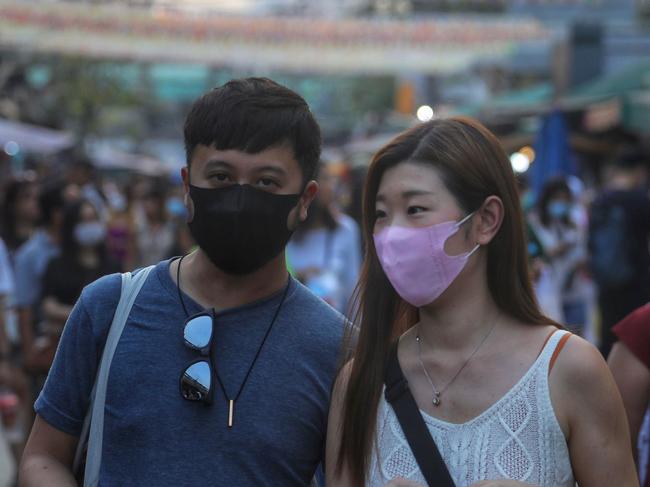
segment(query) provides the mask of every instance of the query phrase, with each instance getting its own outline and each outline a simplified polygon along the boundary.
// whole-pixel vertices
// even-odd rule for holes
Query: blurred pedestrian
[[[614,325],[635,309],[646,303],[650,298],[650,197],[647,186],[647,164],[646,157],[641,151],[629,149],[618,155],[610,169],[604,192],[593,202],[590,213],[589,238],[590,263],[598,290],[598,302],[601,315],[601,339],[600,350],[606,358],[615,339],[611,330]]]
[[[343,328],[343,317],[287,274],[284,250],[294,228],[303,221],[318,188],[313,176],[320,156],[320,130],[304,99],[292,91],[264,77],[231,81],[207,93],[193,104],[184,126],[187,166],[183,170],[184,194],[191,232],[199,249],[181,258],[161,262],[152,268],[130,312],[108,376],[99,485],[198,485],[211,482],[223,485],[300,487],[308,484],[322,458],[329,400]],[[72,465],[104,341],[121,294],[121,276],[104,277],[85,288],[66,324],[51,372],[35,407],[37,415],[21,466],[21,486],[74,485]]]
[[[154,264],[167,258],[175,240],[175,228],[168,215],[166,201],[166,191],[160,187],[152,186],[145,195],[143,202],[143,218],[136,221],[136,237],[138,256],[138,266],[142,267]]]
[[[131,202],[116,185],[113,185],[108,193],[109,207],[109,215],[107,224],[106,247],[109,257],[120,265],[123,272],[136,267],[137,255],[136,228],[134,213],[132,210]]]
[[[73,157],[70,163],[68,170],[67,177],[70,183],[79,187],[80,191],[80,197],[90,201],[100,215],[103,220],[108,219],[108,208],[107,199],[102,190],[95,164],[86,156],[82,154],[78,154]]]
[[[32,176],[11,179],[4,190],[4,195],[1,205],[2,215],[0,229],[0,236],[4,241],[9,253],[12,258],[18,248],[31,238],[36,230],[39,218],[38,189],[38,184]]]
[[[36,373],[41,373],[47,371],[53,350],[46,347],[42,340],[37,340],[39,333],[38,327],[42,317],[41,310],[42,286],[43,276],[50,260],[59,254],[61,229],[63,218],[63,209],[65,205],[65,197],[66,185],[60,182],[53,182],[42,186],[39,198],[39,205],[41,220],[41,224],[39,228],[33,235],[17,252],[15,258],[15,305],[18,316],[19,329],[24,365],[29,370]]]
[[[608,363],[621,394],[626,411],[629,425],[632,446],[640,473],[645,480],[644,487],[650,487],[650,476],[647,471],[641,472],[641,465],[649,465],[649,458],[638,458],[637,453],[638,441],[644,418],[650,405],[650,302],[626,317],[612,329],[619,341],[614,344],[608,358]]]
[[[356,284],[361,263],[360,242],[360,233],[356,222],[337,208],[335,200],[334,179],[325,166],[321,165],[318,178],[319,192],[310,208],[307,220],[295,232],[287,247],[287,258],[295,276],[316,294],[341,312],[346,313]]]
[[[536,212],[529,214],[528,219],[542,249],[541,253],[543,261],[535,287],[539,303],[544,314],[557,321],[570,326],[573,331],[581,334],[588,318],[586,303],[582,295],[585,283],[583,278],[586,268],[586,236],[582,228],[577,225],[573,218],[575,202],[570,188],[565,178],[556,178],[546,182],[539,198]]]
[[[538,309],[529,276],[524,221],[510,161],[495,136],[477,122],[463,117],[422,123],[397,136],[377,153],[371,163],[364,193],[364,227],[369,245],[360,286],[361,307],[357,324],[359,334],[352,358],[343,368],[334,389],[327,431],[327,485],[342,487],[406,485],[400,478],[425,485],[426,470],[448,471],[448,479],[461,486],[522,486],[553,487],[637,485],[623,406],[605,362],[594,346],[562,329]],[[443,478],[427,478],[430,486]]]
[[[101,218],[94,205],[89,200],[81,200],[67,204],[64,210],[60,243],[60,255],[51,259],[48,264],[42,283],[43,338],[49,340],[48,349],[55,350],[65,323],[85,286],[105,275],[119,272],[119,265],[108,256],[105,243],[107,231],[106,224]]]
[[[27,382],[21,370],[14,364],[11,344],[6,332],[6,307],[12,296],[14,288],[14,281],[8,252],[1,237],[0,240],[0,486],[12,486],[15,479],[15,465],[20,456],[24,439],[26,418],[21,412],[21,407],[27,407],[28,393]]]

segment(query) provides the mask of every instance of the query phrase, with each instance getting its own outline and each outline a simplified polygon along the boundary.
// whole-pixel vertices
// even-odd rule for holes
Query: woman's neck
[[[420,309],[420,321],[418,327],[418,332],[423,341],[429,349],[461,352],[476,345],[489,331],[500,317],[500,312],[489,291],[486,281],[467,279],[463,282],[457,281],[448,290],[437,302]]]

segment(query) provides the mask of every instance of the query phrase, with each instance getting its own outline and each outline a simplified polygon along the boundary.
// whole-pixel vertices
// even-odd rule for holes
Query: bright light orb
[[[432,107],[428,105],[424,105],[419,107],[416,114],[419,121],[424,122],[430,121],[434,116],[434,112]]]
[[[510,159],[512,167],[515,172],[520,174],[525,172],[529,169],[530,165],[530,159],[526,155],[519,152],[511,154]]]

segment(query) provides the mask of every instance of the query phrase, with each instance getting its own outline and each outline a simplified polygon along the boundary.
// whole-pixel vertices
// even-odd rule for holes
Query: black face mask
[[[247,185],[236,184],[225,188],[213,189],[201,188],[190,185],[189,194],[193,202],[194,210],[193,218],[189,223],[190,230],[196,242],[216,267],[227,273],[241,275],[250,273],[260,268],[283,251],[292,233],[287,227],[287,219],[290,212],[299,203],[300,194],[284,195],[273,194]]]

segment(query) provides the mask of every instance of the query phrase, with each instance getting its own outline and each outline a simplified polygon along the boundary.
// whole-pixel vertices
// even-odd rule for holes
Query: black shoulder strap
[[[385,375],[385,382],[386,386],[385,395],[387,402],[391,404],[417,463],[422,473],[430,487],[456,487],[435,443],[431,436],[408,386],[408,382],[405,378],[400,367],[397,354],[397,342],[391,348],[389,359]]]

